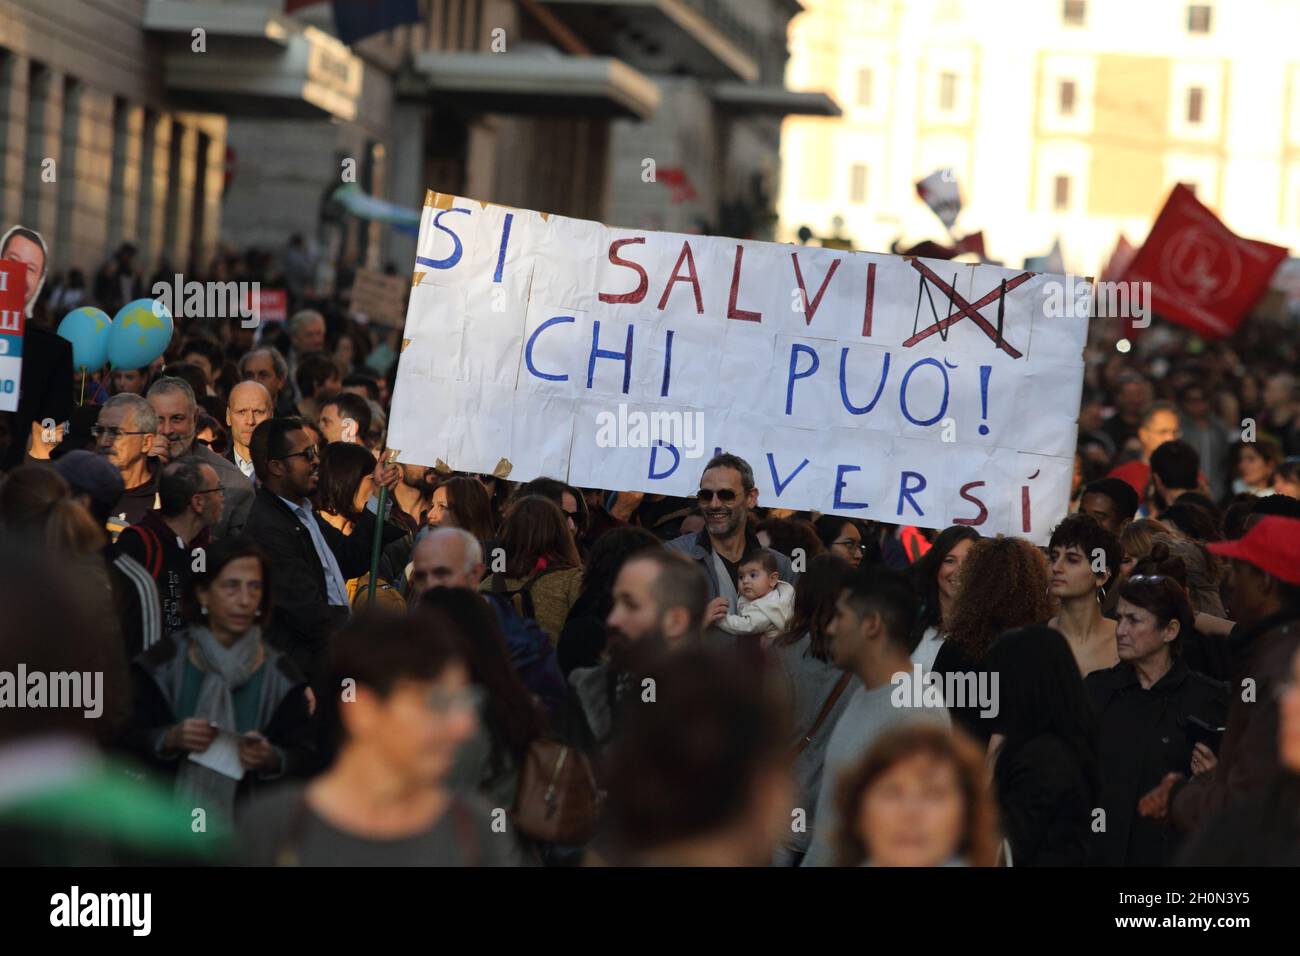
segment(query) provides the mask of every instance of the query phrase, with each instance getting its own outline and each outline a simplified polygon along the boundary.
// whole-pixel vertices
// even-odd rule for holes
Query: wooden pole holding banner
[[[367,601],[367,606],[372,605],[376,597],[378,568],[382,549],[382,531],[384,523],[384,515],[387,498],[387,487],[381,485],[379,492],[375,528],[373,536],[369,580],[369,595]],[[385,465],[392,465],[395,461],[398,451],[389,449]]]

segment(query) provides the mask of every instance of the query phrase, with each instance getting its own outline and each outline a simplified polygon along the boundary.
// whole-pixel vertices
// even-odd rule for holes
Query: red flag
[[[1156,313],[1209,339],[1229,336],[1265,290],[1275,269],[1289,253],[1285,248],[1236,236],[1198,199],[1190,187],[1179,183],[1172,191],[1145,242],[1124,273],[1123,281],[1151,282],[1151,306]]]

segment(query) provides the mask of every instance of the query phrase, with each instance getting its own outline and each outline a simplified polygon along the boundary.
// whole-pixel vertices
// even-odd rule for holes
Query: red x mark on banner
[[[1035,276],[1034,272],[1025,272],[1002,284],[973,303],[969,303],[949,285],[918,259],[913,259],[909,261],[914,268],[948,295],[951,304],[957,307],[957,311],[949,317],[913,335],[902,343],[904,347],[910,347],[937,333],[945,332],[953,324],[968,317],[1001,349],[1013,358],[1021,358],[1023,354],[1001,338],[1000,332],[981,315],[979,310]]]

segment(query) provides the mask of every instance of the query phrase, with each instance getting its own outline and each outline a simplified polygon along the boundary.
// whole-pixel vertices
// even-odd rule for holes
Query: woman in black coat
[[[133,663],[135,707],[125,743],[140,759],[174,777],[177,796],[229,820],[237,802],[251,795],[262,782],[307,773],[314,769],[317,737],[306,680],[294,663],[266,643],[260,623],[270,619],[270,566],[264,554],[245,538],[223,539],[205,551],[206,569],[196,574],[192,583],[190,625],[143,652]],[[223,753],[229,756],[225,763],[215,762]]]
[[[993,779],[1012,866],[1079,866],[1086,861],[1098,784],[1095,724],[1076,661],[1063,635],[1042,624],[1008,632],[994,643],[983,662],[990,679],[997,678],[994,697],[999,703],[999,713],[990,720],[995,734],[991,747],[997,748]]]
[[[1227,686],[1189,669],[1179,655],[1183,636],[1192,633],[1193,611],[1183,588],[1169,574],[1132,574],[1119,589],[1117,646],[1120,663],[1111,668],[1090,674],[1085,683],[1099,721],[1099,751],[1102,788],[1098,806],[1105,812],[1105,825],[1092,840],[1092,863],[1114,866],[1163,866],[1171,862],[1179,847],[1178,832],[1166,822],[1143,817],[1136,811],[1141,796],[1158,786],[1167,773],[1201,773],[1213,766],[1214,757],[1197,722],[1215,728],[1223,726],[1227,705]]]

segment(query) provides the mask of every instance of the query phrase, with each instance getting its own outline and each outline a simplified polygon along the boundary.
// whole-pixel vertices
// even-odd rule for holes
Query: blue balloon
[[[126,304],[114,316],[109,336],[107,357],[114,369],[132,369],[146,367],[165,351],[175,330],[172,316],[162,303],[145,297]]]
[[[95,372],[103,366],[107,357],[110,329],[112,321],[107,313],[97,308],[84,306],[69,312],[58,325],[57,334],[72,344],[75,369]]]

